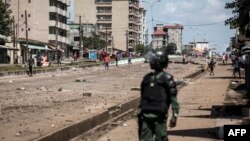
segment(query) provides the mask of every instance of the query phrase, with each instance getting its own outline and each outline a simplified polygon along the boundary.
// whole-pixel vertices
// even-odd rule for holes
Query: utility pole
[[[13,47],[16,48],[16,29],[15,26],[16,28],[15,22],[15,18],[13,15]],[[14,50],[13,57],[13,62],[15,65],[16,61],[15,63],[16,57],[16,50]]]
[[[107,24],[106,26],[106,54],[107,52],[108,45],[107,36],[108,36],[107,33]]]
[[[19,35],[19,30],[20,32],[19,28],[20,24],[19,25],[20,15],[20,1],[18,0],[18,9],[17,14],[18,12],[17,23],[18,27],[16,28],[17,30],[17,36],[16,37],[20,36]]]
[[[56,24],[55,22],[56,26],[55,24],[56,30],[56,47],[58,50],[59,52],[58,39],[58,33],[59,35],[58,26],[58,22],[59,18],[58,11],[58,5],[59,7],[58,2],[56,2]],[[57,55],[57,57],[58,57],[58,56]]]
[[[126,30],[126,51],[128,54],[128,37],[129,35],[128,30]]]
[[[83,54],[83,50],[81,46],[83,45],[81,45],[82,37],[82,29],[81,16],[79,16],[79,48],[80,54],[80,58],[82,58]]]
[[[27,11],[25,9],[25,23],[26,37],[26,46],[28,50],[28,58],[30,54],[30,52],[28,46],[28,28],[27,15]]]

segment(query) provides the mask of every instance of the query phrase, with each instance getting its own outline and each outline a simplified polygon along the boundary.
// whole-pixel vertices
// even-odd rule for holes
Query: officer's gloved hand
[[[173,116],[170,121],[169,126],[171,128],[175,127],[177,122],[177,117]]]

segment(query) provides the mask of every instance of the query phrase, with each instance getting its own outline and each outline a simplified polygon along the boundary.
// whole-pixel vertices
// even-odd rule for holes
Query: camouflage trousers
[[[143,117],[143,119],[139,120],[139,140],[142,141],[153,141],[155,138],[155,141],[168,141],[167,135],[166,118],[147,118]]]

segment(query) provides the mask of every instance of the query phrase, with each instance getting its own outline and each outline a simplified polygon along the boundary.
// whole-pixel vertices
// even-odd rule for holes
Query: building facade
[[[140,19],[139,28],[139,43],[145,46],[146,44],[146,35],[147,37],[146,33],[147,35],[146,30],[146,9],[145,9],[142,7],[140,7],[139,10],[139,21]]]
[[[165,30],[168,34],[168,43],[175,43],[177,47],[177,51],[175,52],[180,53],[181,53],[182,49],[182,33],[183,35],[182,31],[184,27],[180,24],[168,24],[170,25],[165,25],[164,28],[164,32]]]
[[[128,51],[133,50],[134,46],[139,43],[139,25],[140,21],[139,16],[139,0],[83,0],[75,0],[75,13],[76,17],[74,22],[79,24],[79,16],[83,17],[82,22],[86,22],[96,24],[99,34],[107,43],[107,47],[109,51],[118,50]]]
[[[192,42],[188,43],[192,46],[193,46],[193,50],[196,55],[201,55],[205,53],[205,52],[209,50],[209,42],[202,42],[196,41],[198,42],[194,41],[196,42]]]
[[[70,29],[67,25],[69,0],[9,0],[8,2],[10,3],[13,16],[15,20],[17,31],[17,39],[26,39],[26,35],[25,33],[26,31],[25,18],[27,14],[27,21],[28,39],[31,40],[47,43],[55,47],[63,50],[67,50],[67,31]],[[24,14],[26,10],[26,15]]]
[[[151,41],[152,46],[154,49],[157,48],[161,48],[163,46],[167,46],[168,40],[168,33],[163,31],[163,26],[164,28],[163,24],[157,24],[155,28],[154,26],[154,31],[152,35],[152,43]]]

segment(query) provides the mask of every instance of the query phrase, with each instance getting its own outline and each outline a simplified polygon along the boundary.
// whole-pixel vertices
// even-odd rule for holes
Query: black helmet
[[[168,55],[166,50],[160,51],[158,51],[152,50],[149,56],[149,61],[151,69],[157,70],[161,70],[167,67],[168,65]]]

